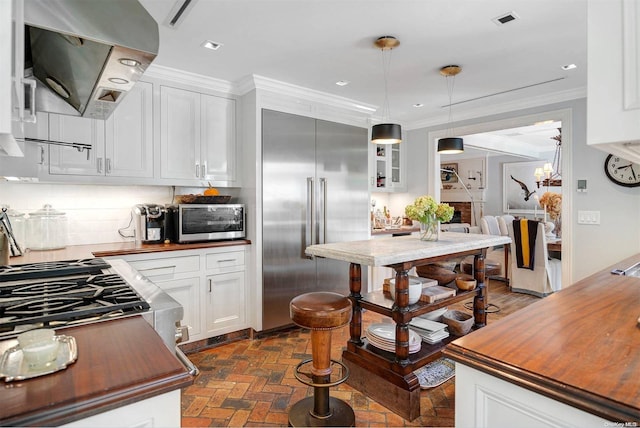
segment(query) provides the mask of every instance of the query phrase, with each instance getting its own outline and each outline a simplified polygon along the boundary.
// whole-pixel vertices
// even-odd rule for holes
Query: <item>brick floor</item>
[[[242,339],[190,354],[189,358],[201,371],[193,386],[184,389],[182,393],[182,425],[186,427],[221,426],[288,426],[288,409],[299,400],[313,394],[313,389],[302,384],[293,376],[294,367],[303,359],[310,358],[311,351],[309,330],[294,328],[257,339]],[[454,426],[455,392],[455,377],[438,387],[421,391],[421,416],[412,421],[406,420],[346,384],[332,388],[330,394],[347,402],[354,409],[357,426],[379,426],[390,427],[413,426],[446,427]],[[501,313],[488,315],[490,323],[536,300],[509,293],[504,285],[493,282],[492,287],[492,302],[501,305]],[[348,326],[333,332],[332,347],[332,358],[339,360],[349,334]],[[371,322],[390,322],[389,318],[368,311],[363,314],[363,324]],[[462,308],[462,304],[457,304],[455,308]]]

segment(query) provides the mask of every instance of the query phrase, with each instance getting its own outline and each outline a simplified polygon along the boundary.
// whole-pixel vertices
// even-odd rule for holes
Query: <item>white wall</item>
[[[118,229],[125,228],[129,225],[132,206],[141,203],[156,203],[160,204],[171,203],[172,197],[172,188],[165,186],[116,186],[63,184],[0,182],[0,204],[9,205],[12,209],[27,214],[42,208],[44,204],[50,204],[55,209],[66,213],[68,226],[68,245],[74,245],[128,241],[134,238],[124,238],[118,234]],[[122,231],[126,235],[133,236],[133,228]]]

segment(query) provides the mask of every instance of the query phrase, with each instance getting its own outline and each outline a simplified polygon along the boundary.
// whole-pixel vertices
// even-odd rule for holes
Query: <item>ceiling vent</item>
[[[193,7],[198,0],[178,0],[172,8],[163,24],[171,28],[177,28],[185,18],[189,12]]]
[[[492,20],[496,25],[500,26],[516,20],[520,18],[519,17],[515,12],[511,11],[511,12],[505,14],[492,19]]]

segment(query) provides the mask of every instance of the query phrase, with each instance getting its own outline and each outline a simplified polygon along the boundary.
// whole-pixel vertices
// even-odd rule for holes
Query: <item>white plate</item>
[[[410,327],[416,327],[422,330],[433,332],[437,331],[442,330],[447,327],[447,324],[431,320],[420,318],[415,318],[410,321]]]
[[[395,324],[385,323],[380,323],[376,324],[372,324],[367,330],[367,336],[371,344],[377,347],[391,352],[395,352]],[[420,351],[422,338],[417,333],[412,330],[409,330],[409,353],[414,353]]]

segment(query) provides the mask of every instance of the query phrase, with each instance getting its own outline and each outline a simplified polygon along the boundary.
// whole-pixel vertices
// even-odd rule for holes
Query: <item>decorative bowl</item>
[[[456,277],[455,281],[458,288],[459,289],[465,291],[470,291],[474,289],[475,289],[477,282],[471,275],[461,274]]]
[[[456,310],[450,310],[442,315],[442,322],[446,323],[448,327],[448,331],[452,334],[458,336],[462,336],[470,332],[474,324],[474,319],[472,315]]]
[[[419,301],[420,297],[422,293],[422,281],[414,278],[409,278],[409,299],[408,304],[414,304]],[[395,279],[391,279],[389,282],[389,291],[391,296],[395,301]]]
[[[421,277],[433,279],[437,281],[439,286],[443,286],[455,280],[457,273],[453,271],[449,270],[433,264],[428,264],[430,265],[418,266],[416,268],[417,275]]]

